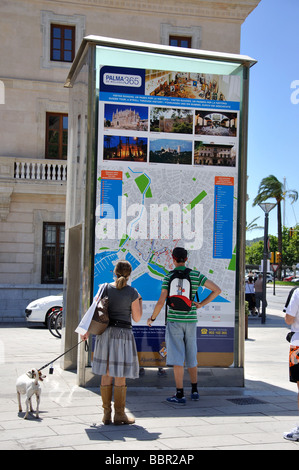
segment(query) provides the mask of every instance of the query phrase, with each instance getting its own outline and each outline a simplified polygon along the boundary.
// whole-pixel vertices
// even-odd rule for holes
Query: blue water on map
[[[104,252],[95,255],[94,280],[94,296],[98,290],[99,285],[106,282],[109,283],[114,281],[113,273],[115,264],[115,261],[119,258],[115,252]],[[161,291],[162,281],[152,278],[149,274],[145,273],[138,278],[137,280],[133,281],[131,285],[136,288],[144,300],[155,301],[159,298]],[[131,255],[125,257],[132,265],[134,270],[140,263]]]
[[[198,293],[198,297],[200,302],[206,298],[209,294],[211,291],[208,289],[204,287],[199,287],[197,293]],[[217,296],[212,302],[219,302],[228,303],[230,302],[221,296]]]
[[[99,253],[95,255],[94,272],[94,295],[96,295],[100,284],[105,283],[110,283],[114,281],[113,273],[114,269],[114,263],[118,259],[117,255],[115,251],[104,251],[106,252]]]
[[[99,285],[106,282],[109,283],[114,281],[113,270],[114,272],[115,262],[119,259],[116,251],[105,251],[95,255],[94,276],[94,295],[97,293]],[[156,301],[160,298],[162,283],[162,279],[157,279],[152,277],[147,273],[145,273],[131,283],[131,284],[141,295],[144,301]],[[211,292],[204,287],[198,287],[198,293],[199,301],[202,301]],[[127,253],[126,258],[131,264],[134,270],[140,265],[139,261],[129,253]],[[230,302],[221,296],[219,296],[212,302],[221,302],[225,303]],[[148,263],[150,266],[157,271],[165,274],[161,268],[156,265]]]
[[[132,265],[132,270],[136,269],[140,264],[140,263],[134,256],[129,253],[128,252],[125,259]]]
[[[152,278],[149,274],[145,273],[136,280],[131,283],[132,287],[136,288],[142,297],[143,301],[156,301],[159,299],[161,292],[162,281]]]
[[[148,262],[148,266],[149,266],[154,270],[162,275],[163,275],[163,277],[169,272],[167,271],[161,267],[155,264],[149,263]]]

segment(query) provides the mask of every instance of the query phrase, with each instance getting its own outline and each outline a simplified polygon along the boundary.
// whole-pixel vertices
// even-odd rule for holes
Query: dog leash
[[[85,351],[88,351],[88,345],[86,341],[86,340],[82,340],[74,346],[66,351],[64,353],[57,357],[53,360],[46,364],[38,370],[39,372],[49,366],[52,366],[52,367],[50,367],[49,372],[50,375],[54,373],[53,372],[54,368],[53,368],[52,364],[69,352],[74,349],[78,347],[83,341],[85,341]]]

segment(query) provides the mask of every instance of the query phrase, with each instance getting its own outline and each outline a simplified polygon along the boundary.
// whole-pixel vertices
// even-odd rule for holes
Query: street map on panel
[[[232,319],[227,304],[234,300],[235,255],[232,250],[230,259],[217,259],[212,256],[213,245],[214,193],[215,189],[214,180],[203,170],[169,168],[153,167],[144,170],[133,164],[123,168],[109,165],[111,179],[115,171],[122,174],[122,193],[119,198],[119,219],[97,217],[95,251],[95,265],[94,269],[95,289],[103,282],[112,282],[114,266],[119,259],[126,259],[131,263],[133,270],[131,278],[132,285],[140,292],[144,302],[144,311],[150,313],[161,292],[162,279],[173,266],[171,252],[175,246],[185,246],[189,253],[188,266],[201,272],[221,287],[222,293],[214,302],[201,311],[199,321],[212,322],[231,323]],[[199,299],[207,296],[206,288],[199,288]],[[105,210],[105,201],[97,200],[98,206]],[[100,185],[103,182],[99,168],[98,180]],[[98,197],[103,197],[100,189]],[[216,175],[222,175],[219,170]],[[105,166],[105,172],[109,169]]]

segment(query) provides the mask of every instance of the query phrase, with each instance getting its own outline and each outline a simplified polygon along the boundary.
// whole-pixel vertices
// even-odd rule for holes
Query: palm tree
[[[256,222],[257,219],[259,219],[259,217],[257,217],[250,222],[247,224],[246,222],[246,232],[247,232],[257,229],[262,229],[263,227],[258,225]]]
[[[287,195],[291,200],[291,204],[298,200],[298,192],[295,190],[285,190],[283,185],[274,175],[270,175],[267,177],[263,178],[260,184],[257,195],[254,200],[253,205],[254,206],[271,198],[276,200],[277,204],[277,222],[278,226],[277,230],[278,246],[278,250],[282,255],[282,230],[281,207],[281,201],[285,200]],[[279,264],[278,271],[278,279],[281,275],[282,259]]]

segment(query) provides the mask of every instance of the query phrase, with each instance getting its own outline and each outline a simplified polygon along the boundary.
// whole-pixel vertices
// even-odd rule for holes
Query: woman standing
[[[248,303],[248,307],[252,315],[255,315],[255,293],[254,282],[253,277],[249,276],[247,281],[245,283],[245,301],[249,302]]]
[[[138,323],[142,316],[142,299],[136,289],[126,284],[129,278],[132,270],[131,264],[127,261],[119,261],[116,265],[114,272],[116,280],[107,286],[109,321],[109,325],[102,335],[96,337],[92,368],[93,373],[101,376],[101,393],[104,411],[103,424],[111,424],[111,407],[113,383],[114,378],[114,407],[115,411],[114,420],[114,424],[133,424],[136,420],[128,418],[125,413],[126,393],[126,378],[139,378],[139,367],[136,344],[132,329],[131,319]],[[87,339],[88,333],[80,338]]]

